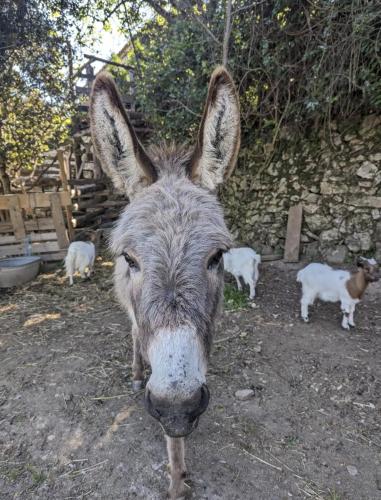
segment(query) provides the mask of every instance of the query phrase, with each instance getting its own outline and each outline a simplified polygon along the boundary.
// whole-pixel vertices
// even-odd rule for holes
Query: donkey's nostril
[[[190,422],[192,422],[196,420],[207,408],[208,404],[209,404],[210,394],[209,390],[206,384],[203,384],[200,389],[200,397],[198,405],[190,414]]]
[[[155,418],[155,419],[160,420],[161,415],[160,413],[155,407],[152,401],[150,392],[148,388],[147,387],[145,394],[144,403],[145,401],[145,406],[149,414]]]

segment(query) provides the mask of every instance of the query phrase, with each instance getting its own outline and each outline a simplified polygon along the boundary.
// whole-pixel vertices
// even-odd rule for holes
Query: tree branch
[[[232,15],[231,11],[232,5],[232,1],[230,0],[226,0],[226,7],[225,24],[225,28],[223,41],[222,52],[222,64],[227,67],[228,59],[229,44],[231,32],[232,26]]]

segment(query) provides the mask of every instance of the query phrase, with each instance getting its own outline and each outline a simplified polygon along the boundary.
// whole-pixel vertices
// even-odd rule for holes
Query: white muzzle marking
[[[184,400],[193,395],[206,381],[206,363],[204,351],[195,330],[187,325],[174,330],[164,329],[159,330],[155,333],[148,349],[148,357],[151,365],[152,373],[147,385],[149,389],[155,396],[173,400],[177,399]]]

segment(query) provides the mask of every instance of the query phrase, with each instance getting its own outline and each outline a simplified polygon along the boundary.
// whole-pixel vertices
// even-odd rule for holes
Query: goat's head
[[[116,256],[115,282],[117,294],[122,305],[127,309],[137,331],[142,354],[151,366],[152,373],[147,385],[145,398],[148,411],[160,421],[169,436],[183,436],[192,431],[200,415],[208,406],[209,394],[205,379],[214,319],[220,303],[223,286],[223,270],[222,255],[231,245],[230,235],[226,227],[220,205],[212,192],[230,175],[235,165],[240,142],[239,109],[238,100],[231,77],[221,66],[212,74],[206,103],[195,148],[188,150],[181,148],[156,148],[147,153],[138,140],[112,80],[104,75],[98,76],[94,84],[91,102],[91,123],[94,146],[103,167],[117,186],[128,194],[130,202],[120,218],[111,238],[112,249]]]
[[[368,282],[375,282],[379,281],[380,277],[380,273],[379,266],[375,259],[368,259],[360,256],[357,260],[357,267],[363,270],[365,280]]]

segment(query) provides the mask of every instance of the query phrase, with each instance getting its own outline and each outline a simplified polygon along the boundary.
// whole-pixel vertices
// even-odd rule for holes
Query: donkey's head
[[[231,245],[230,235],[224,222],[222,210],[213,192],[231,173],[235,165],[240,142],[239,109],[238,101],[231,77],[221,66],[212,75],[196,147],[189,151],[182,148],[156,148],[147,154],[140,144],[126,114],[113,81],[106,75],[99,75],[94,84],[91,103],[91,123],[94,146],[104,169],[111,177],[116,185],[128,194],[130,201],[118,222],[112,236],[111,247],[116,256],[115,282],[118,298],[128,311],[136,331],[142,355],[151,366],[152,372],[145,393],[146,407],[151,414],[160,421],[166,433],[171,437],[183,436],[191,432],[198,422],[198,417],[208,406],[209,396],[205,378],[215,316],[219,307],[223,288],[223,268],[222,255]]]

